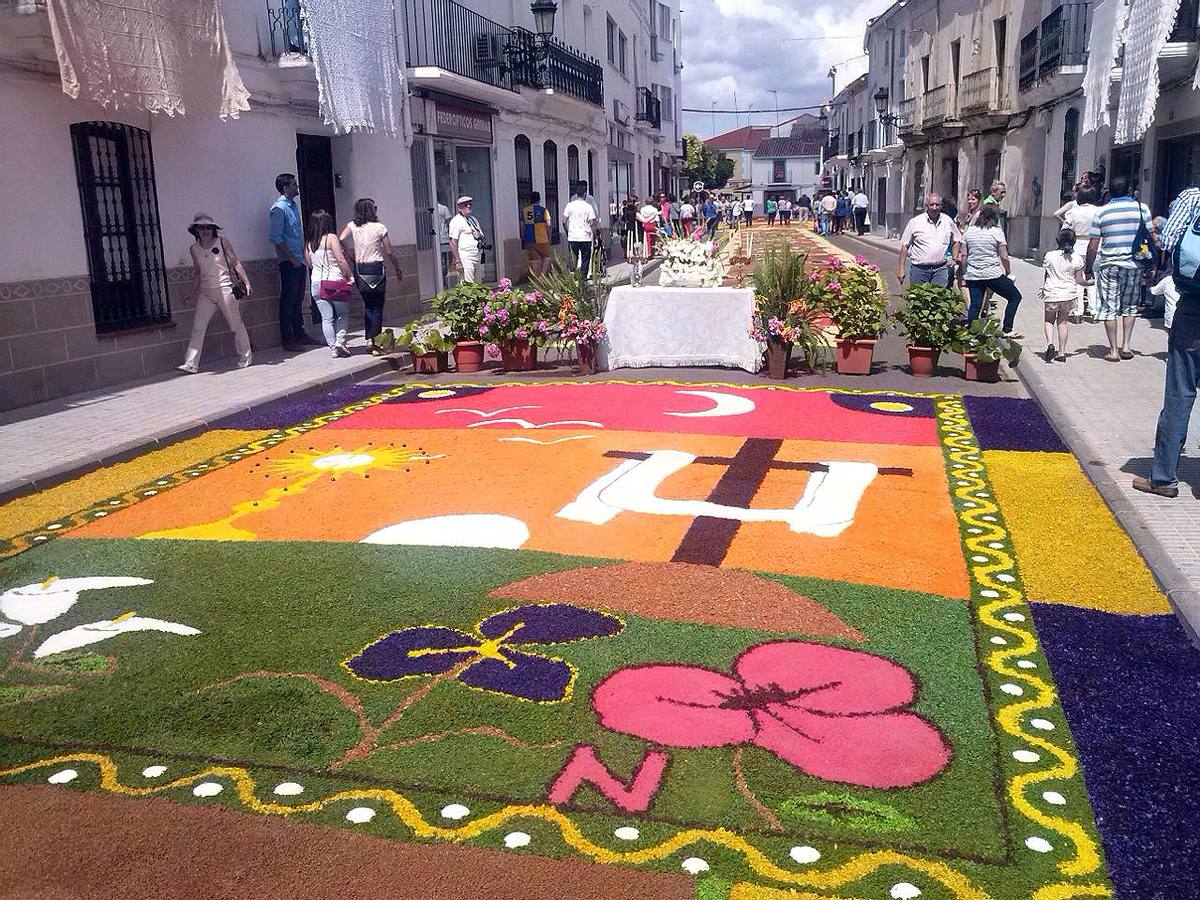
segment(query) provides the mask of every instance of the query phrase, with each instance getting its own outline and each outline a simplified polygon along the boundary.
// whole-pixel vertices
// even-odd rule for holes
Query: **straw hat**
[[[194,217],[193,222],[188,226],[187,231],[195,237],[198,237],[197,228],[201,226],[209,226],[214,228],[219,232],[221,228],[210,215],[203,213],[197,213]]]

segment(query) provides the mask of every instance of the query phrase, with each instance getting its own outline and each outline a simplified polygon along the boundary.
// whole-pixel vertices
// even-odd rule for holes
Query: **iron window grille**
[[[1079,109],[1071,108],[1066,112],[1064,126],[1063,160],[1061,178],[1061,196],[1067,197],[1072,195],[1075,182],[1077,162],[1080,116]]]
[[[558,173],[558,154],[556,142],[547,140],[543,146],[544,180],[544,205],[551,215],[551,243],[557,246],[560,242],[560,234],[559,219],[560,203]]]
[[[531,146],[529,138],[522,134],[518,134],[514,139],[514,149],[517,193],[519,205],[523,207],[528,201],[534,191],[533,182]]]
[[[172,320],[166,278],[150,134],[144,130],[120,123],[92,121],[70,126],[83,220],[94,316],[97,333],[115,332]]]
[[[307,48],[301,16],[299,0],[267,0],[267,15],[271,53],[272,58],[277,58],[286,53],[297,53],[307,55]]]

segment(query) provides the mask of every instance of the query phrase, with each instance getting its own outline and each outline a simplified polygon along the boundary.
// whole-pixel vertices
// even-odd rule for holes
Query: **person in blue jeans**
[[[959,276],[959,287],[965,283],[969,293],[968,323],[979,317],[985,292],[989,290],[1006,300],[1002,330],[1009,339],[1022,337],[1013,331],[1016,312],[1022,298],[1019,290],[1010,277],[1010,264],[1005,237],[998,225],[998,213],[995,205],[984,205],[981,210],[976,223],[967,228],[963,236],[964,256],[963,269]]]
[[[280,278],[279,309],[279,322],[283,349],[293,351],[303,350],[308,346],[324,346],[323,342],[311,338],[303,328],[302,316],[303,302],[307,293],[308,271],[304,261],[304,239],[302,223],[296,201],[299,191],[296,176],[290,173],[283,173],[277,176],[275,183],[279,196],[269,211],[270,240],[275,249]]]
[[[1149,479],[1139,476],[1133,479],[1132,485],[1136,490],[1169,498],[1178,497],[1177,468],[1185,441],[1200,379],[1200,277],[1196,265],[1200,257],[1200,188],[1188,188],[1174,201],[1159,243],[1165,251],[1175,254],[1174,280],[1180,296],[1169,332],[1163,406],[1158,420],[1152,468]]]

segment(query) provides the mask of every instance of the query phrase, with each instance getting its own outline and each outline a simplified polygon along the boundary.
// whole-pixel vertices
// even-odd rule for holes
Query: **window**
[[[924,188],[925,166],[923,160],[918,160],[914,163],[913,172],[913,182],[912,209],[916,212],[920,212],[924,204]]]
[[[532,169],[531,146],[529,138],[522,134],[518,134],[514,139],[515,168],[518,206],[523,207],[534,190]]]
[[[627,38],[623,31],[618,33],[618,54],[617,65],[619,70],[622,75],[626,75],[627,67],[626,61],[627,53]]]
[[[1067,111],[1065,118],[1063,152],[1061,180],[1061,195],[1066,198],[1071,192],[1075,183],[1076,176],[1080,113],[1078,109],[1072,108]]]
[[[558,174],[558,164],[557,145],[552,141],[546,141],[543,146],[544,164],[544,194],[543,201],[544,205],[551,215],[552,229],[551,244],[558,244],[560,240],[559,218],[560,206]]]
[[[617,64],[617,25],[610,16],[607,20],[607,57],[610,64]]]
[[[930,88],[930,75],[931,59],[929,55],[926,55],[921,58],[921,77],[922,93],[927,93]]]
[[[786,161],[783,159],[774,159],[772,165],[772,183],[777,184],[787,182],[786,173]]]
[[[674,121],[673,92],[672,88],[661,85],[655,85],[655,93],[661,104],[661,121]]]
[[[91,121],[71,125],[71,132],[89,267],[93,310],[97,332],[111,332],[170,320],[150,132],[120,123]]]
[[[595,151],[590,148],[587,152],[587,171],[589,187],[594,193],[595,187]]]
[[[570,144],[567,149],[568,189],[573,190],[574,186],[580,179],[580,169],[579,150],[576,145]]]
[[[660,42],[664,42],[673,43],[673,40],[671,11],[668,5],[659,3],[658,8],[658,20],[656,33],[659,37]]]

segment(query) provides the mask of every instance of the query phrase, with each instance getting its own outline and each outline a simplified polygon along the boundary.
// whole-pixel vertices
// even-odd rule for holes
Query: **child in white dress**
[[[1076,234],[1072,228],[1064,228],[1058,234],[1056,241],[1057,249],[1047,252],[1044,258],[1044,280],[1041,293],[1044,305],[1044,324],[1047,347],[1044,355],[1046,362],[1054,361],[1065,362],[1068,320],[1080,294],[1080,287],[1087,283],[1084,274],[1084,258],[1076,246]],[[1055,336],[1056,327],[1058,343],[1056,349]]]

